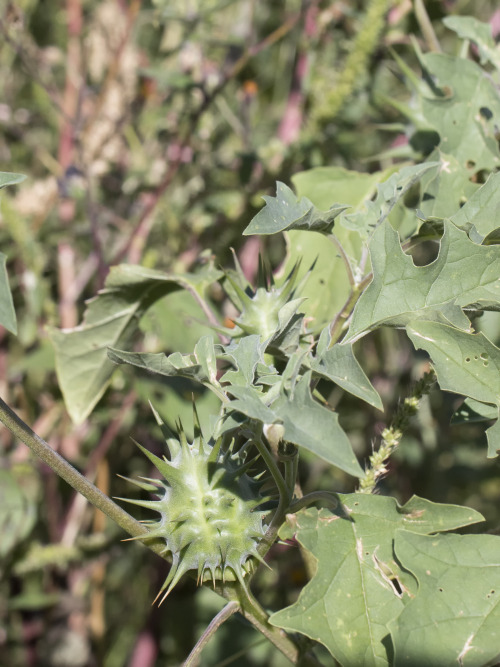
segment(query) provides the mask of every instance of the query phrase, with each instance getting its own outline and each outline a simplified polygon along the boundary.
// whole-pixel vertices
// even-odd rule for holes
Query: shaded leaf
[[[17,335],[17,322],[6,267],[7,256],[0,252],[0,326],[4,327],[13,334]]]
[[[414,575],[418,582],[418,593],[406,606],[397,619],[392,623],[391,632],[395,649],[395,664],[399,667],[421,665],[432,667],[444,667],[458,665],[465,667],[475,667],[497,664],[500,653],[500,637],[498,631],[500,624],[500,537],[491,535],[455,535],[423,536],[401,530],[395,537],[395,552],[402,565]]]
[[[496,419],[498,415],[498,410],[495,406],[470,399],[465,399],[461,406],[456,410],[451,419],[450,423],[452,424],[472,423],[483,422]]]
[[[482,515],[470,509],[451,505],[440,505],[415,497],[402,507],[393,498],[360,494],[339,495],[339,507],[333,511],[310,509],[299,512],[289,520],[298,540],[317,560],[317,572],[302,591],[296,603],[272,615],[270,623],[286,630],[299,632],[322,643],[344,667],[386,666],[391,664],[391,656],[388,652],[386,639],[390,622],[399,616],[416,592],[415,579],[399,567],[393,553],[393,538],[401,528],[422,534],[449,530],[480,521]]]
[[[310,200],[305,197],[298,199],[291,189],[281,182],[277,182],[277,197],[263,196],[266,204],[262,210],[254,217],[243,233],[245,235],[257,234],[267,235],[289,230],[331,231],[335,218],[348,206],[335,204],[327,211],[321,211],[314,206]]]
[[[7,469],[0,469],[0,558],[4,559],[18,544],[28,536],[35,524],[37,516],[36,503],[34,499],[28,496],[12,471]]]
[[[500,302],[500,246],[485,247],[471,242],[466,233],[445,220],[438,258],[428,266],[415,266],[411,257],[403,252],[397,234],[388,223],[383,224],[374,234],[370,247],[373,270],[373,279],[356,304],[348,334],[347,341],[352,342],[368,331],[383,325],[404,326],[410,321],[418,318],[439,319],[464,329],[471,327],[469,321],[462,311],[462,307],[477,302]]]
[[[500,350],[482,333],[473,334],[461,331],[449,326],[433,322],[420,321],[411,323],[407,328],[408,334],[416,348],[423,349],[430,355],[437,374],[438,381],[442,389],[467,396],[484,403],[490,403],[496,406],[497,416],[500,405]],[[488,457],[495,457],[500,449],[500,435],[497,423],[487,431],[488,443]]]
[[[199,274],[171,275],[137,266],[121,265],[111,268],[104,287],[95,298],[89,301],[82,325],[70,330],[50,330],[49,334],[55,349],[57,374],[68,412],[75,423],[80,423],[88,416],[107,388],[115,366],[107,357],[107,347],[126,347],[136,332],[140,318],[151,305],[167,294],[182,288],[198,291],[206,282],[206,271],[212,277],[214,273],[210,266]],[[223,274],[216,272],[218,277]]]

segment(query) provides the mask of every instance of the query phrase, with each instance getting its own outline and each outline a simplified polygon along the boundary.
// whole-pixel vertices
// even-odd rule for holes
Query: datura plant
[[[500,452],[500,349],[480,330],[481,314],[500,312],[500,153],[498,141],[500,111],[498,50],[486,27],[471,19],[449,18],[446,26],[476,45],[483,66],[468,57],[416,53],[424,75],[419,79],[398,61],[413,93],[411,104],[397,103],[397,111],[407,117],[408,142],[401,155],[406,161],[369,175],[329,166],[294,175],[293,188],[281,183],[243,233],[249,235],[285,234],[287,254],[276,275],[261,263],[256,286],[249,283],[238,263],[222,272],[211,259],[191,274],[169,274],[141,266],[120,265],[111,269],[103,290],[89,303],[82,325],[72,330],[52,331],[59,382],[69,411],[76,424],[86,419],[103,394],[117,365],[128,365],[160,382],[179,376],[213,393],[213,416],[193,419],[194,437],[188,439],[175,415],[154,413],[166,442],[161,456],[141,447],[156,471],[136,481],[146,494],[129,500],[152,513],[142,526],[50,459],[54,468],[137,538],[169,560],[172,566],[159,595],[162,601],[185,574],[226,598],[227,604],[203,634],[185,665],[195,665],[207,640],[232,613],[241,613],[295,665],[339,664],[345,666],[494,665],[500,658],[500,536],[464,533],[464,528],[483,519],[476,510],[413,496],[404,504],[380,492],[382,478],[398,473],[389,464],[422,400],[434,385],[465,398],[453,417],[454,423],[484,422],[489,458]],[[390,416],[382,417],[383,401],[355,356],[356,343],[384,328],[400,329],[427,360],[411,391]],[[179,290],[187,290],[198,303],[213,330],[189,350],[149,352],[132,345],[139,321],[155,303]],[[253,596],[252,582],[278,539],[298,544],[311,575],[295,603],[269,614]],[[365,404],[378,423],[385,418],[385,428],[364,451],[353,445],[329,400],[333,390]],[[303,495],[298,476],[299,457],[321,459],[341,488],[311,488]],[[410,254],[431,241],[437,254],[417,266]],[[24,437],[42,457],[41,444]]]

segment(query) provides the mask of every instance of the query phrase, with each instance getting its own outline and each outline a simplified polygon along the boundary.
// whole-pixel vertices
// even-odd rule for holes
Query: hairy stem
[[[26,424],[19,417],[0,397],[0,420],[14,435],[31,449],[33,453],[49,466],[52,470],[86,498],[89,502],[105,514],[133,537],[144,535],[148,533],[148,529],[136,520],[96,487],[61,456],[56,452]],[[153,551],[166,559],[164,545],[155,542],[145,545]]]
[[[196,667],[199,665],[201,653],[205,647],[221,625],[234,614],[239,611],[240,607],[239,603],[233,600],[227,603],[223,609],[215,616],[207,627],[183,664],[182,667]]]

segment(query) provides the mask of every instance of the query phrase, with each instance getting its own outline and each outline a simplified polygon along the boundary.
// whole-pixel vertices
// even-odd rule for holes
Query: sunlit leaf
[[[339,506],[334,511],[310,509],[300,512],[289,520],[299,542],[317,561],[317,572],[302,591],[296,603],[272,615],[269,622],[291,632],[299,632],[325,645],[333,656],[345,667],[374,666],[382,667],[391,664],[391,647],[387,640],[389,623],[398,617],[417,592],[416,581],[399,566],[393,552],[393,539],[400,529],[425,534],[450,530],[482,520],[481,515],[471,509],[449,505],[440,505],[415,497],[402,507],[393,498],[361,494],[339,495]]]
[[[326,211],[321,211],[314,206],[310,200],[305,197],[298,199],[291,189],[283,183],[277,182],[277,197],[263,196],[266,204],[262,210],[254,217],[243,233],[247,235],[256,234],[267,235],[289,230],[331,231],[335,219],[348,206],[336,204]]]
[[[373,280],[361,296],[354,311],[348,335],[348,341],[352,342],[368,331],[382,325],[405,326],[409,321],[419,318],[446,321],[463,329],[469,329],[470,324],[461,307],[478,302],[500,302],[500,246],[480,246],[472,242],[465,233],[446,220],[438,258],[428,266],[415,266],[411,257],[403,252],[397,234],[388,223],[383,224],[374,235],[370,248],[373,271]]]
[[[137,266],[121,265],[111,269],[104,287],[95,298],[89,301],[83,323],[74,329],[68,330],[51,329],[50,334],[56,353],[56,369],[68,412],[75,423],[81,423],[90,413],[105,391],[115,366],[107,357],[107,348],[127,347],[137,330],[139,321],[145,311],[160,298],[176,290],[184,288],[195,290],[204,285],[207,279],[205,273],[209,272],[210,278],[222,276],[208,267],[199,274],[171,275]]]

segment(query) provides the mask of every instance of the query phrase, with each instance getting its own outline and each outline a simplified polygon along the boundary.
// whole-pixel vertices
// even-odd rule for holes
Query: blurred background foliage
[[[295,174],[317,167],[336,167],[370,173],[422,158],[432,150],[432,136],[416,135],[414,121],[400,111],[414,100],[407,76],[396,63],[398,55],[419,78],[418,49],[458,54],[463,43],[442,24],[443,17],[472,15],[491,24],[494,37],[500,32],[500,13],[494,0],[391,1],[263,0],[0,0],[0,170],[25,173],[29,179],[1,194],[0,248],[8,257],[8,270],[18,321],[18,337],[0,330],[0,394],[34,430],[111,496],[129,496],[134,492],[122,476],[148,475],[148,463],[132,444],[130,436],[158,453],[162,446],[146,401],[151,397],[173,424],[180,414],[188,431],[193,391],[202,417],[217,408],[212,395],[182,380],[163,381],[121,370],[91,416],[80,427],[71,424],[58,387],[47,327],[74,327],[80,322],[85,302],[101,288],[110,266],[125,261],[171,272],[193,270],[214,258],[218,266],[232,266],[230,248],[235,248],[248,279],[254,278],[261,251],[278,270],[287,253],[283,238],[245,238],[240,235],[278,179],[289,184]],[[180,664],[221,603],[213,593],[188,580],[179,585],[161,609],[150,605],[165,575],[166,564],[138,544],[121,544],[122,534],[1,429],[0,438],[0,663],[15,667],[29,665],[131,667]],[[483,425],[450,426],[450,417],[461,399],[435,390],[426,402],[395,456],[381,490],[405,502],[414,492],[435,501],[468,504],[485,514],[488,529],[498,529],[498,462],[487,459]],[[329,397],[361,458],[367,456],[399,399],[427,365],[400,332],[386,329],[363,339],[356,352],[388,408],[385,416],[336,388]],[[210,331],[197,304],[187,293],[175,293],[158,303],[141,322],[144,349],[190,352],[198,338]],[[233,617],[209,644],[202,665],[278,666],[288,663],[239,617]],[[260,573],[255,590],[264,605],[274,610],[293,601],[307,577],[297,549],[279,545],[271,553],[272,570]],[[353,490],[354,481],[306,452],[301,463],[303,489]],[[222,321],[234,314],[215,285],[209,295]],[[497,345],[500,341],[498,317],[484,317],[483,329]],[[293,179],[299,193],[307,174]]]

